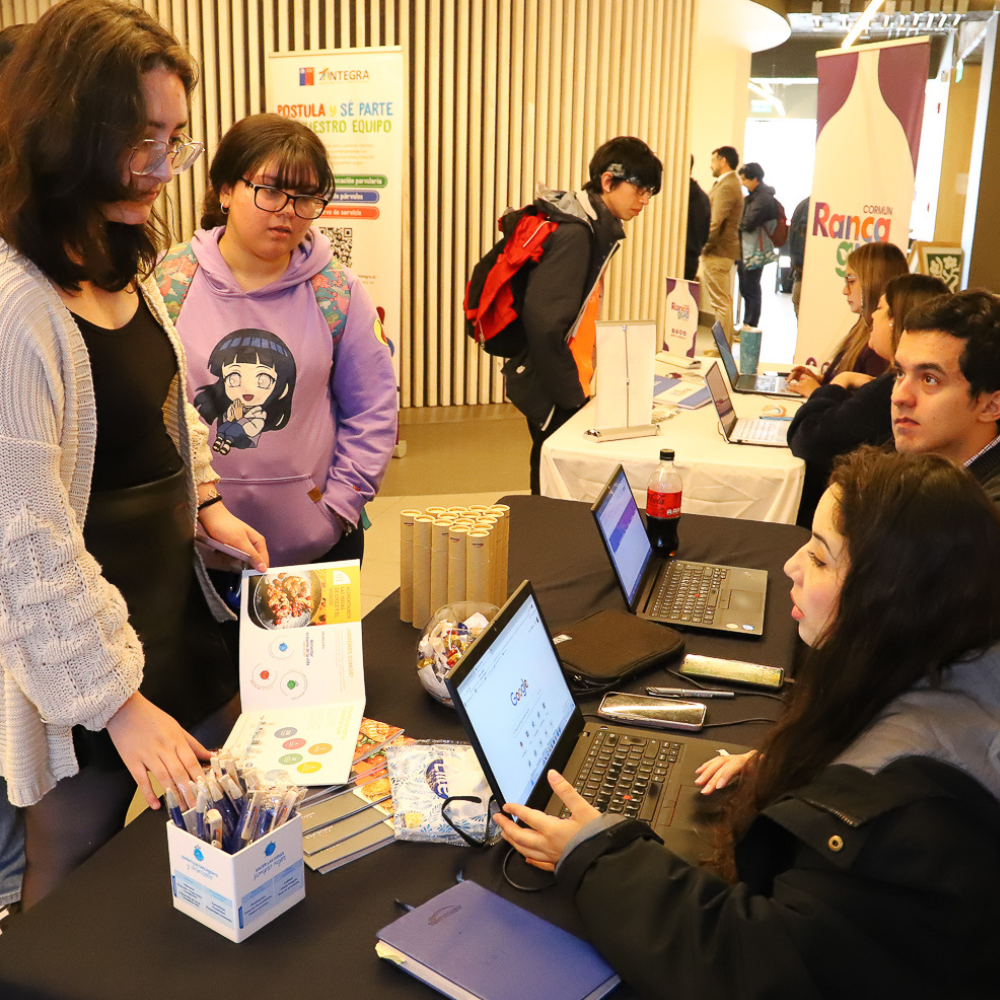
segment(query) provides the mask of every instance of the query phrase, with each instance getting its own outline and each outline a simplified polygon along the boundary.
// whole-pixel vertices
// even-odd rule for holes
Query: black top
[[[180,456],[165,427],[162,409],[177,371],[176,357],[167,336],[150,311],[143,297],[139,293],[137,312],[125,325],[118,329],[106,329],[74,315],[88,350],[93,378],[98,429],[92,483],[92,491],[117,489],[154,481],[176,473],[183,467]]]
[[[894,384],[894,374],[889,372],[852,392],[838,385],[825,385],[816,389],[795,414],[788,431],[788,444],[793,454],[806,462],[804,486],[796,524],[809,528],[819,499],[826,487],[834,460],[839,456],[847,454],[864,444],[880,445],[892,441],[891,396]]]

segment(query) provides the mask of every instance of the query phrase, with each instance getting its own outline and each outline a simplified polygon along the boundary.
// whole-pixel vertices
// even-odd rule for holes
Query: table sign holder
[[[695,354],[700,302],[700,287],[699,282],[667,277],[666,282],[666,307],[667,325],[662,344],[663,351],[691,359]]]
[[[596,430],[602,432],[628,429],[635,432],[632,436],[647,436],[657,433],[652,422],[655,357],[657,350],[657,328],[654,320],[629,320],[624,322],[604,321],[596,323],[597,377],[596,410]]]
[[[302,818],[298,814],[272,833],[253,842],[232,856],[180,828],[171,821],[166,823],[173,904],[175,908],[234,942],[241,942],[305,897]]]

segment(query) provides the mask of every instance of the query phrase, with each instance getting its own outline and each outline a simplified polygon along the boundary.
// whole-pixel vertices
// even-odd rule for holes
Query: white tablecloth
[[[644,505],[646,484],[657,463],[660,448],[675,449],[675,465],[683,480],[683,512],[777,522],[794,523],[800,499],[804,475],[804,463],[785,448],[728,444],[722,435],[715,409],[711,404],[694,411],[683,411],[661,424],[658,436],[600,443],[584,437],[584,432],[595,425],[595,404],[593,400],[543,443],[539,478],[543,495],[555,498],[594,501],[618,463],[623,465],[640,508]],[[779,404],[792,416],[799,403],[756,395],[732,393],[738,417],[758,417],[765,406]]]

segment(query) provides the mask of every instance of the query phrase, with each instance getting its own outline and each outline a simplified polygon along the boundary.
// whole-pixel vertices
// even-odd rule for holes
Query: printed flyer
[[[227,748],[257,765],[268,777],[275,778],[283,771],[291,781],[303,785],[329,785],[347,782],[354,759],[365,703],[361,633],[360,562],[345,562],[274,568],[263,574],[245,570],[241,597],[240,684],[243,712],[227,742]]]

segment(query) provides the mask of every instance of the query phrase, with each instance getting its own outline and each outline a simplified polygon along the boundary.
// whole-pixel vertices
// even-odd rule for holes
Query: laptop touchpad
[[[728,606],[729,610],[753,614],[759,612],[763,606],[765,594],[759,592],[731,590]]]

